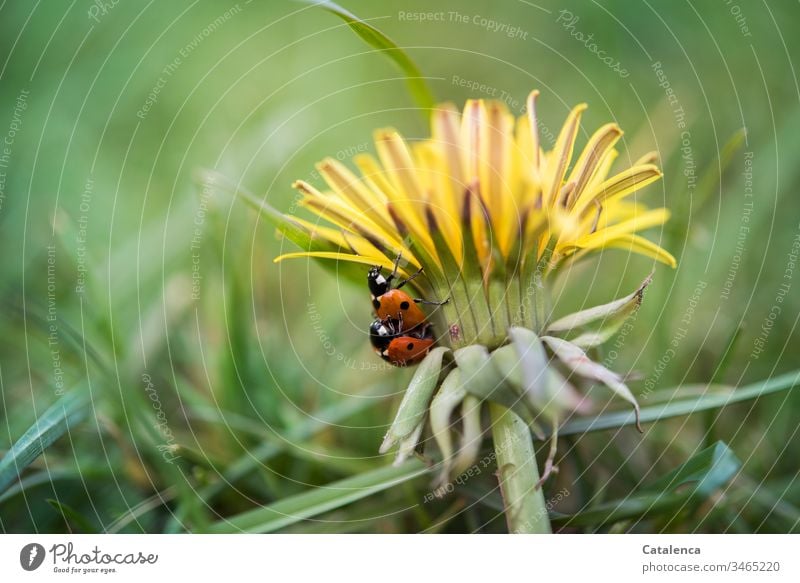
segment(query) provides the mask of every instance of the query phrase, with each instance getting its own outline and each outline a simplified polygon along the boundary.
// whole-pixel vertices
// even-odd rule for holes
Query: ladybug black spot
[[[403,301],[402,303],[401,301],[400,307],[402,310],[406,310],[409,309],[410,305],[409,302],[405,301]]]
[[[414,344],[412,343],[408,343],[407,348],[409,351],[413,350],[414,346]]]

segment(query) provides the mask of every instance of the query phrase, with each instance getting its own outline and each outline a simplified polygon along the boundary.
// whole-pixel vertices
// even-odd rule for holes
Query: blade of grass
[[[393,41],[378,29],[334,2],[327,0],[297,0],[303,3],[317,6],[341,18],[351,29],[358,36],[370,46],[383,53],[396,64],[405,75],[408,88],[412,97],[425,116],[426,120],[435,103],[435,99],[420,70],[410,57]]]
[[[392,518],[401,515],[407,515],[409,511],[407,498],[401,487],[395,490],[385,492],[382,496],[364,500],[351,507],[344,507],[318,516],[312,521],[300,522],[282,529],[281,533],[292,534],[338,534],[384,532],[399,532],[393,524]]]
[[[162,507],[175,498],[177,489],[173,487],[169,487],[142,501],[135,506],[131,508],[106,527],[105,533],[112,534],[119,532],[129,524],[153,510]]]
[[[647,423],[723,407],[736,403],[761,397],[777,392],[791,389],[800,384],[800,371],[795,371],[770,379],[741,387],[728,394],[710,394],[691,399],[682,400],[642,408],[640,414],[641,423]],[[574,418],[563,425],[559,430],[559,435],[571,435],[635,425],[636,417],[632,412],[618,411],[591,417]]]
[[[97,534],[97,530],[80,512],[69,506],[54,499],[47,499],[46,501],[59,513],[61,514],[65,522],[69,525],[72,531],[77,530],[81,533],[88,534]]]
[[[709,383],[721,383],[724,378],[730,364],[736,348],[744,330],[744,325],[740,323],[732,333],[726,345],[726,347],[711,377]],[[705,435],[705,443],[710,446],[715,440],[715,432],[714,428],[716,417],[714,410],[707,410],[704,415]]]
[[[724,353],[722,354],[709,383],[722,383],[725,375],[731,362],[732,357],[735,353],[736,348],[744,330],[744,325],[740,324],[732,333],[726,345]]]
[[[0,493],[19,477],[23,470],[27,467],[48,447],[73,427],[87,417],[90,410],[89,406],[90,400],[86,391],[78,389],[73,389],[58,400],[39,417],[33,424],[13,445],[0,462]]]
[[[708,169],[704,175],[700,179],[695,195],[696,199],[694,203],[696,213],[702,210],[714,192],[715,187],[720,183],[724,174],[731,164],[734,156],[743,146],[747,133],[745,128],[740,128],[732,134],[719,153],[715,162],[709,165]]]
[[[310,440],[319,433],[332,426],[336,426],[348,417],[362,412],[372,406],[380,403],[381,399],[373,398],[383,394],[386,390],[384,383],[377,383],[368,387],[359,395],[344,399],[334,405],[309,415],[307,420],[283,434],[275,433],[254,449],[246,453],[229,464],[217,480],[198,491],[197,497],[202,503],[207,504],[238,482],[264,465],[271,459],[287,450],[291,443]],[[184,508],[179,508],[167,524],[165,532],[178,532],[182,530],[182,520],[185,515]]]
[[[598,505],[588,510],[569,515],[556,514],[552,519],[555,524],[561,525],[598,527],[619,522],[623,520],[640,519],[656,515],[680,512],[688,506],[695,506],[707,499],[716,491],[730,481],[741,467],[741,462],[723,441],[716,444],[696,454],[679,467],[653,482],[632,496]],[[691,483],[693,487],[681,488]]]
[[[261,533],[273,532],[287,526],[343,506],[393,487],[428,473],[429,469],[419,459],[411,459],[398,466],[387,466],[307,491],[284,499],[274,504],[246,512],[213,524],[207,531],[211,533],[229,533],[238,532]]]
[[[46,484],[50,484],[52,489],[54,482],[65,480],[79,480],[84,477],[83,472],[78,473],[76,470],[62,470],[50,471],[44,470],[32,473],[11,486],[0,496],[0,504],[4,503],[9,500],[25,491],[26,492],[36,487]]]

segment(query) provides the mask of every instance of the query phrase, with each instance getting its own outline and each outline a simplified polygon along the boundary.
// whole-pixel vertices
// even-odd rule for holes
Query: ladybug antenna
[[[394,262],[393,270],[390,276],[389,275],[389,280],[393,279],[397,274],[402,255],[402,252],[399,252]]]
[[[423,273],[423,268],[420,268],[419,270],[406,279],[400,282],[396,287],[396,289],[399,289],[414,279],[418,276]]]

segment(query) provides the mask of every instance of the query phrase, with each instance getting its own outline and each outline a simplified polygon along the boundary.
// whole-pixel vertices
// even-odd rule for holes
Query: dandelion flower
[[[295,183],[303,205],[325,224],[284,216],[276,224],[304,250],[279,256],[276,261],[301,257],[376,265],[391,269],[401,257],[400,276],[424,272],[409,282],[425,299],[444,303],[431,312],[438,346],[429,352],[416,371],[380,449],[382,453],[396,447],[398,464],[417,449],[427,426],[442,456],[435,492],[446,493],[453,477],[475,463],[483,436],[481,409],[488,403],[499,478],[512,532],[546,532],[550,529],[540,485],[554,471],[558,426],[568,415],[589,413],[594,405],[578,387],[600,383],[633,406],[638,427],[638,404],[622,376],[591,360],[584,351],[608,341],[641,303],[650,275],[628,296],[554,320],[546,307],[547,281],[559,267],[604,249],[622,248],[674,267],[674,257],[638,233],[663,224],[670,217],[667,208],[649,209],[631,195],[662,177],[654,154],[646,155],[624,170],[613,170],[621,129],[613,122],[598,128],[575,158],[575,145],[585,104],[572,108],[550,151],[542,147],[536,110],[537,90],[528,97],[526,115],[516,119],[500,101],[468,100],[462,113],[448,103],[432,109],[432,137],[411,144],[392,128],[375,132],[377,158],[366,154],[355,157],[360,176],[330,157],[317,166],[330,190],[322,192],[303,180]],[[540,479],[530,434],[550,434],[551,446]]]
[[[322,192],[303,180],[295,183],[303,206],[330,225],[293,219],[317,244],[316,248],[282,255],[276,261],[304,256],[391,267],[398,254],[414,270],[423,267],[425,276],[413,282],[421,294],[431,299],[452,298],[437,318],[446,328],[440,342],[455,348],[477,343],[493,348],[505,343],[509,326],[522,326],[541,332],[545,324],[543,312],[535,310],[542,281],[561,263],[606,248],[623,248],[674,266],[674,256],[637,233],[664,223],[670,215],[666,208],[648,209],[630,195],[659,179],[662,173],[652,162],[654,155],[645,156],[624,171],[610,172],[618,154],[614,147],[623,133],[615,123],[606,124],[595,132],[575,160],[574,149],[585,104],[578,105],[569,113],[552,150],[543,150],[535,105],[539,91],[533,91],[527,100],[528,114],[516,119],[501,101],[468,100],[462,114],[448,103],[432,110],[432,138],[410,144],[394,128],[375,131],[377,158],[365,153],[354,158],[361,177],[330,157],[317,165],[330,191]],[[329,248],[320,250],[319,243],[329,243]]]

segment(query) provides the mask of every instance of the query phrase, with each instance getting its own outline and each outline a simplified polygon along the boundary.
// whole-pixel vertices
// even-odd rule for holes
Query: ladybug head
[[[388,279],[382,275],[380,266],[375,266],[370,268],[367,277],[368,286],[373,297],[378,297],[386,293],[390,287],[390,283]]]
[[[397,335],[397,331],[393,321],[387,320],[383,321],[379,319],[375,319],[370,326],[369,331],[370,340],[373,347],[380,352],[386,349],[393,338]]]

